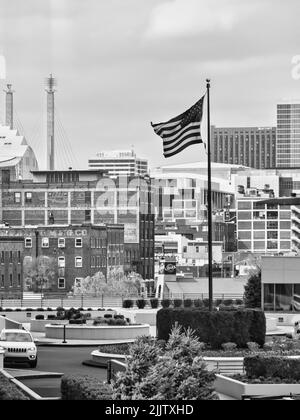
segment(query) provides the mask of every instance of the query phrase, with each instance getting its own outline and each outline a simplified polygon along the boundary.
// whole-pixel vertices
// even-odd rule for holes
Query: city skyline
[[[58,80],[56,99],[60,118],[81,168],[87,167],[88,158],[110,145],[112,149],[128,149],[134,144],[137,155],[148,159],[151,167],[163,164],[205,160],[203,148],[196,146],[169,161],[163,159],[161,142],[152,132],[150,121],[167,119],[179,112],[204,94],[206,76],[212,77],[212,124],[219,126],[276,126],[276,104],[286,97],[294,100],[300,96],[300,81],[292,77],[292,59],[299,53],[297,43],[299,29],[297,23],[300,6],[295,0],[291,0],[283,13],[280,1],[267,0],[256,2],[214,0],[213,2],[189,0],[189,7],[185,9],[184,19],[179,18],[182,14],[183,2],[179,0],[171,2],[156,0],[141,3],[135,0],[107,2],[90,0],[84,6],[78,1],[45,1],[41,4],[34,0],[24,3],[17,1],[12,4],[2,1],[0,3],[1,13],[0,54],[6,57],[7,79],[1,81],[1,117],[3,121],[4,97],[2,90],[8,81],[14,85],[17,120],[21,121],[28,141],[35,149],[42,168],[45,160],[43,147],[46,143],[45,125],[41,119],[46,107],[44,80],[51,71]],[[19,29],[11,34],[10,25]],[[85,148],[80,147],[84,138]],[[268,29],[268,37],[263,36]]]

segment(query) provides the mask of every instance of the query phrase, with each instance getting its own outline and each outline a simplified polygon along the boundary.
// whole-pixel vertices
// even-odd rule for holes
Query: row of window
[[[1,275],[1,280],[0,287],[3,288],[6,286],[6,280],[5,275]],[[9,274],[9,282],[8,287],[13,287],[13,274]],[[17,287],[21,287],[21,275],[20,272],[17,276]]]
[[[41,247],[44,248],[49,248],[49,239],[48,237],[44,237],[42,238]],[[27,237],[29,238],[25,238],[25,248],[32,248],[33,241],[31,237]],[[83,242],[82,238],[78,237],[79,238],[75,238],[75,248],[82,248],[83,244]],[[65,238],[58,238],[58,248],[65,248],[66,244],[65,242]]]
[[[13,263],[14,259],[15,260],[19,263],[21,263],[21,251],[1,251],[0,257],[1,261],[0,259],[1,264],[4,264],[5,260],[5,256],[8,255],[9,263]]]

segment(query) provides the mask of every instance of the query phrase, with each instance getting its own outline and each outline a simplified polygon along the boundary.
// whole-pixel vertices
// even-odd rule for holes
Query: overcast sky
[[[51,71],[58,80],[56,100],[60,120],[66,133],[59,128],[59,166],[70,166],[68,159],[71,154],[62,144],[62,138],[68,138],[80,167],[86,167],[88,158],[102,150],[117,149],[129,149],[133,144],[138,155],[149,159],[151,166],[194,161],[204,157],[200,146],[196,145],[172,159],[163,159],[161,140],[152,131],[150,121],[159,122],[175,116],[191,106],[205,92],[205,79],[209,76],[212,80],[212,123],[218,126],[267,125],[276,124],[276,103],[285,98],[300,98],[300,81],[292,78],[292,57],[300,54],[300,0],[151,0],[0,0],[0,54],[5,56],[7,65],[7,81],[13,83],[15,94],[16,118],[35,149],[43,167],[45,150],[45,134],[43,116],[45,109],[44,79]],[[1,80],[1,116],[3,116],[4,84]]]

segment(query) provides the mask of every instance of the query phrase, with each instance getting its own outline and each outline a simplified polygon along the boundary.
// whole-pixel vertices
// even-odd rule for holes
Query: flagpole
[[[210,114],[210,79],[206,79],[207,85],[207,145],[208,167],[208,180],[207,203],[207,208],[208,230],[208,269],[209,303],[209,310],[212,311],[213,309],[213,272],[212,268],[213,258],[212,233],[212,206],[211,169],[211,137]]]

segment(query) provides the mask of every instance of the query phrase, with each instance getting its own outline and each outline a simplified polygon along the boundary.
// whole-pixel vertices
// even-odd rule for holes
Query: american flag
[[[201,136],[201,125],[203,113],[204,95],[196,104],[182,114],[164,123],[151,124],[156,134],[160,136],[163,140],[163,146],[165,159],[171,157],[179,153],[189,146],[200,143],[203,143]]]

